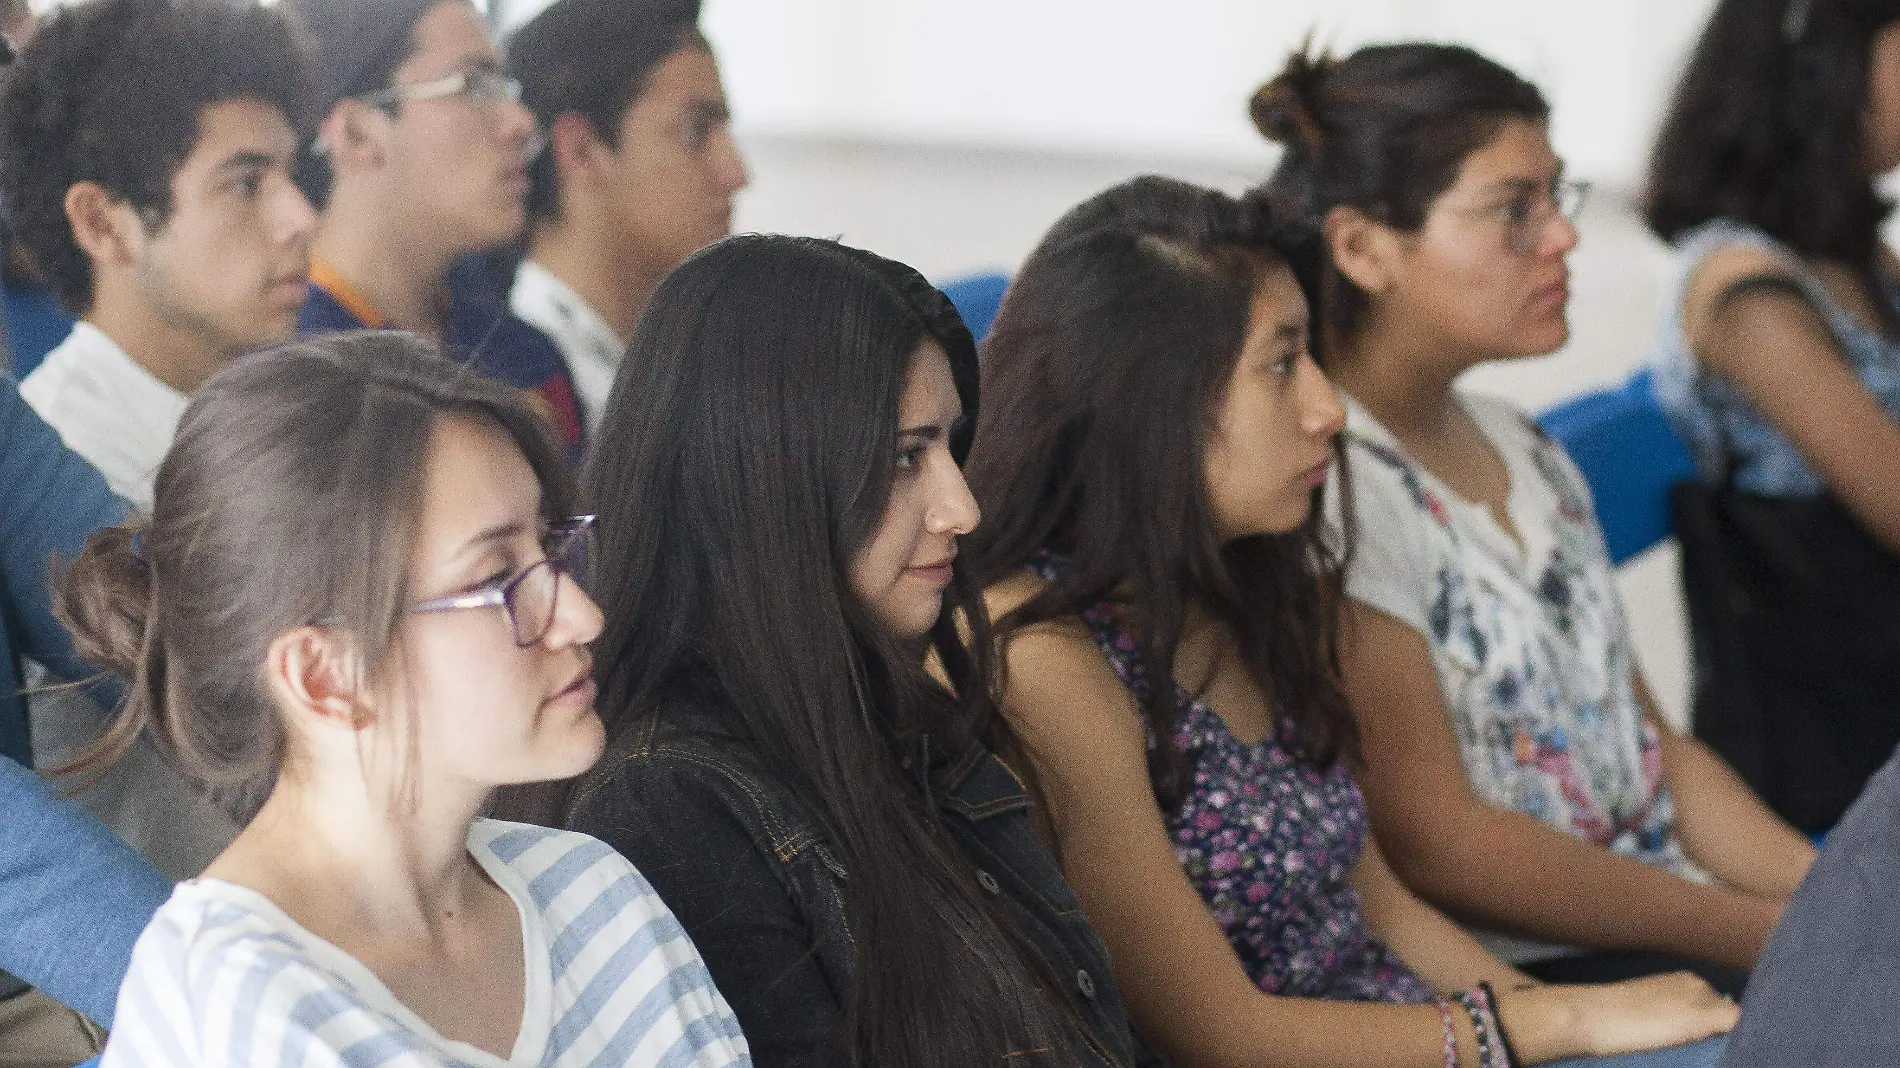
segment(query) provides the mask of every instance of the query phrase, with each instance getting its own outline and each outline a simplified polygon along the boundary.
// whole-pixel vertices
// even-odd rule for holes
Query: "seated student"
[[[601,835],[647,873],[704,954],[763,1066],[1133,1065],[1141,1062],[1103,949],[1035,833],[1019,744],[991,702],[983,610],[956,547],[979,519],[959,472],[976,400],[975,346],[949,301],[907,266],[815,238],[733,237],[701,252],[663,279],[641,320],[589,465],[589,495],[603,510],[598,585],[607,619],[597,660],[610,753],[572,792],[571,825]],[[951,620],[966,612],[974,638],[966,643]],[[925,671],[933,654],[948,686]]]
[[[206,379],[247,351],[291,337],[305,294],[315,214],[289,178],[297,142],[291,122],[301,99],[303,71],[289,25],[279,12],[204,0],[89,0],[62,10],[24,49],[0,96],[0,210],[51,288],[81,322],[20,386],[26,399],[119,493],[141,509],[150,507],[152,480],[190,396]]]
[[[67,633],[52,613],[50,560],[75,554],[89,533],[122,521],[126,506],[111,494],[98,474],[68,449],[19,397],[11,380],[0,378],[0,737],[0,809],[6,828],[0,835],[0,968],[36,986],[39,994],[0,973],[0,1048],[21,1059],[70,1064],[98,1050],[93,1030],[50,997],[106,1027],[134,939],[169,890],[169,884],[143,860],[70,802],[58,799],[23,764],[30,761],[28,724],[17,666],[27,656],[72,680],[93,674],[75,659]]]
[[[561,354],[543,334],[514,317],[484,281],[470,256],[515,241],[523,226],[528,165],[542,144],[532,114],[518,103],[520,86],[502,72],[502,57],[470,0],[285,0],[317,53],[319,125],[299,171],[304,189],[325,211],[313,250],[311,294],[299,324],[307,332],[365,328],[410,330],[437,340],[454,361],[471,363],[484,373],[529,392],[577,459],[583,427]]]
[[[1900,261],[1881,235],[1892,206],[1878,179],[1900,165],[1900,5],[1827,0],[1715,3],[1654,144],[1643,208],[1649,227],[1676,250],[1678,272],[1667,292],[1655,366],[1656,392],[1707,483],[1786,500],[1829,499],[1877,545],[1900,557],[1900,485],[1890,475],[1900,460]],[[1698,732],[1731,750],[1780,811],[1805,830],[1826,831],[1900,739],[1900,699],[1887,645],[1858,650],[1851,641],[1828,644],[1815,678],[1770,665],[1776,684],[1766,690],[1796,723],[1765,723],[1734,707],[1698,708]],[[1857,594],[1831,575],[1814,579],[1816,602],[1834,610]],[[1732,736],[1754,737],[1758,730],[1774,733],[1759,758]],[[1720,679],[1698,687],[1698,697],[1725,698]],[[1876,619],[1893,606],[1863,592]],[[1739,658],[1718,652],[1712,666]]]
[[[733,197],[748,179],[729,127],[728,110],[714,55],[697,26],[700,0],[559,0],[510,37],[507,68],[522,84],[522,99],[547,131],[549,148],[530,166],[528,247],[514,279],[509,305],[516,314],[548,335],[561,349],[590,434],[597,432],[620,359],[640,312],[662,275],[697,249],[730,232]]]
[[[63,9],[32,38],[0,89],[0,207],[42,274],[80,323],[20,387],[25,399],[138,510],[150,508],[153,478],[190,396],[210,376],[252,348],[291,337],[306,291],[307,257],[316,217],[289,177],[297,143],[291,119],[300,103],[303,70],[289,25],[279,12],[209,0],[91,0]],[[80,795],[83,803],[171,878],[197,874],[236,834],[232,820],[159,760],[149,744]],[[54,768],[96,736],[106,714],[81,693],[39,692],[32,701],[37,764]]]
[[[107,762],[145,730],[209,779],[264,783],[262,808],[203,877],[179,886],[138,940],[104,1057],[105,1066],[272,1068],[323,1064],[748,1064],[743,1038],[690,942],[639,874],[603,844],[581,835],[478,818],[495,786],[575,775],[601,753],[588,644],[600,630],[600,613],[576,583],[592,519],[573,515],[571,478],[553,437],[519,392],[444,364],[435,347],[411,334],[355,332],[292,344],[254,356],[212,380],[188,409],[161,472],[149,525],[94,534],[65,577],[59,602],[82,654],[128,678],[128,699],[94,757]]]
[[[1570,222],[1584,190],[1568,180],[1547,139],[1547,106],[1535,87],[1467,48],[1414,44],[1365,48],[1342,60],[1298,54],[1253,99],[1255,124],[1287,151],[1262,193],[1296,227],[1320,279],[1325,365],[1346,397],[1351,506],[1360,536],[1347,569],[1343,683],[1363,736],[1361,781],[1377,835],[1400,878],[1431,902],[1478,928],[1596,952],[1496,941],[1502,953],[1549,980],[1596,981],[1691,966],[1733,994],[1813,857],[1812,845],[1769,812],[1717,757],[1662,723],[1640,675],[1587,485],[1563,451],[1510,405],[1458,392],[1453,383],[1470,366],[1552,352],[1567,340],[1568,256],[1578,237]]]
[[[967,543],[973,571],[988,587],[1006,662],[1004,710],[1035,760],[1062,866],[1109,947],[1136,1025],[1176,1063],[1203,1065],[1505,1066],[1704,1040],[1732,1024],[1735,1009],[1689,974],[1600,987],[1539,986],[1495,957],[1400,885],[1376,848],[1349,766],[1357,751],[1354,723],[1333,678],[1337,561],[1313,512],[1345,413],[1308,352],[1308,305],[1257,204],[1152,176],[1110,189],[1071,211],[1045,236],[1017,276],[984,348],[983,407],[968,468],[986,522]],[[1718,1047],[1704,1043],[1631,1063],[1712,1065]]]

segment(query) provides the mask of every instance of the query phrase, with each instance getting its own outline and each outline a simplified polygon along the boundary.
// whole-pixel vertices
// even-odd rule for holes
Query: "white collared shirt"
[[[548,336],[561,352],[581,406],[585,432],[590,439],[598,432],[617,371],[627,346],[600,315],[572,287],[532,260],[521,262],[509,297],[510,311]]]
[[[111,489],[146,514],[150,514],[155,476],[190,399],[153,375],[96,326],[82,320],[21,384],[20,393],[44,420],[57,430],[69,448],[85,459],[103,475]]]

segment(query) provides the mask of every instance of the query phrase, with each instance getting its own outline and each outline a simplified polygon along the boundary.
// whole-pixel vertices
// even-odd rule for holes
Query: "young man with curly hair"
[[[307,292],[308,256],[317,218],[290,176],[298,141],[293,124],[303,96],[302,61],[287,20],[272,10],[206,0],[88,0],[53,17],[24,50],[0,94],[0,203],[15,234],[63,305],[80,319],[72,333],[21,386],[24,397],[123,497],[149,508],[153,478],[191,393],[212,374],[246,351],[290,337]]]
[[[701,0],[559,0],[517,31],[508,44],[508,68],[522,85],[522,98],[548,133],[548,148],[530,167],[528,253],[516,272],[509,303],[515,314],[548,335],[562,351],[589,431],[596,430],[624,350],[647,299],[662,276],[691,253],[730,232],[734,195],[747,184],[747,172],[729,128],[729,113],[715,56],[697,26]]]

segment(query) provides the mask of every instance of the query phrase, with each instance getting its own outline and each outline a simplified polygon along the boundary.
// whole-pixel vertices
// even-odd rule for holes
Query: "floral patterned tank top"
[[[1254,744],[1240,742],[1211,707],[1176,685],[1183,712],[1174,735],[1193,770],[1192,785],[1179,810],[1166,818],[1177,858],[1256,985],[1269,994],[1333,1000],[1426,1003],[1435,997],[1428,986],[1368,931],[1359,896],[1349,881],[1368,840],[1368,819],[1362,795],[1343,764],[1321,769],[1301,758],[1273,734]],[[1097,604],[1081,616],[1102,652],[1139,703],[1151,685],[1134,643],[1105,605]],[[1030,567],[1047,581],[1061,570],[1061,558],[1044,553]]]

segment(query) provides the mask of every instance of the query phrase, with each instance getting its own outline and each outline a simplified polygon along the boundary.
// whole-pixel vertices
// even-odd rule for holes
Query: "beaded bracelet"
[[[1460,1068],[1456,1040],[1451,1004],[1448,1000],[1440,998],[1435,1003],[1440,1015],[1444,1042],[1445,1068]]]
[[[1489,982],[1480,982],[1479,989],[1485,998],[1490,1016],[1503,1053],[1506,1068],[1519,1068],[1522,1062],[1502,1021],[1498,998],[1495,990]]]
[[[1500,1068],[1497,1056],[1480,1002],[1480,995],[1468,990],[1455,992],[1452,996],[1465,1010],[1473,1027],[1477,1046],[1479,1068]]]

